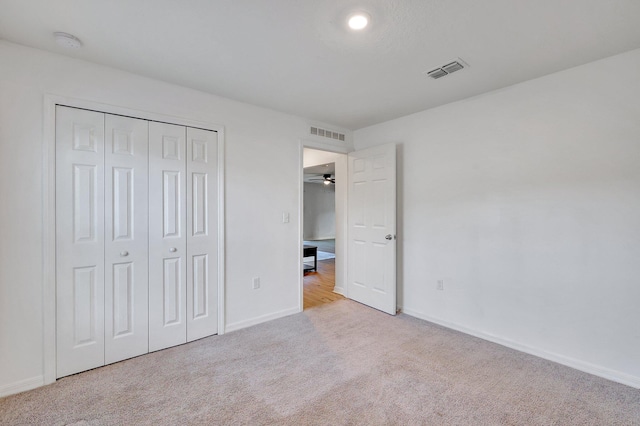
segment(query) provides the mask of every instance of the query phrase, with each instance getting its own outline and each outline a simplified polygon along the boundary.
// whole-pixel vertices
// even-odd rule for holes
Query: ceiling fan
[[[329,174],[323,174],[322,177],[319,176],[309,179],[309,181],[314,182],[321,182],[326,185],[335,184],[335,178],[330,177],[333,175]]]

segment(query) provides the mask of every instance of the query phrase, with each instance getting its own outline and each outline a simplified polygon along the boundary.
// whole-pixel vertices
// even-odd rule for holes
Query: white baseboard
[[[301,312],[297,307],[261,316],[242,321],[229,324],[226,325],[225,332],[230,332],[234,331],[255,325],[276,319],[295,314]]]
[[[417,311],[409,309],[402,309],[402,313],[430,322],[501,345],[509,348],[545,359],[597,376],[629,386],[640,389],[640,377],[635,376],[615,370],[593,364],[573,358],[525,345],[503,338],[475,330],[453,323],[435,318]]]
[[[44,385],[44,376],[37,376],[32,378],[26,379],[16,382],[0,386],[0,397],[2,397],[26,391],[39,387]]]
[[[334,288],[333,292],[339,294],[343,296],[345,296],[344,288],[336,286],[334,286]]]

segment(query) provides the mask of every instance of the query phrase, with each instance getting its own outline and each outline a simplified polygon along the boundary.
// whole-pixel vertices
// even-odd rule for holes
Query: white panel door
[[[104,121],[104,114],[95,112],[58,106],[56,110],[56,230],[57,378],[104,365]]]
[[[186,127],[154,122],[149,122],[149,129],[149,350],[154,351],[186,342],[186,197]]]
[[[108,364],[143,354],[148,352],[148,131],[149,121],[106,114],[105,119],[105,363]]]
[[[350,153],[348,157],[348,282],[347,297],[392,315],[396,315],[396,146],[390,144]]]
[[[217,132],[187,128],[187,297],[187,342],[217,333],[217,219],[218,215],[217,172]]]

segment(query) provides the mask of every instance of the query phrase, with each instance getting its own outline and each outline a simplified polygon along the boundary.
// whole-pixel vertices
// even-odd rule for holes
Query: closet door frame
[[[217,333],[223,335],[225,328],[225,263],[224,202],[225,198],[224,189],[224,149],[225,145],[224,126],[212,123],[186,119],[153,112],[149,112],[87,100],[51,94],[44,95],[43,140],[43,173],[42,177],[43,195],[43,216],[42,220],[43,232],[43,290],[42,294],[43,314],[43,346],[44,352],[43,369],[45,385],[56,381],[56,214],[55,206],[56,194],[56,105],[90,110],[152,121],[156,121],[217,132],[218,138],[217,148],[218,218],[217,224],[218,240],[217,260],[218,328]]]

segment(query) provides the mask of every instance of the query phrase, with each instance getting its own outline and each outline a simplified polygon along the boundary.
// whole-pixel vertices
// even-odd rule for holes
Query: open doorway
[[[346,155],[306,148],[303,153],[303,213],[302,217],[303,257],[303,278],[302,282],[303,302],[303,309],[312,308],[344,298],[343,294],[342,277],[344,270],[344,214],[346,189]]]

